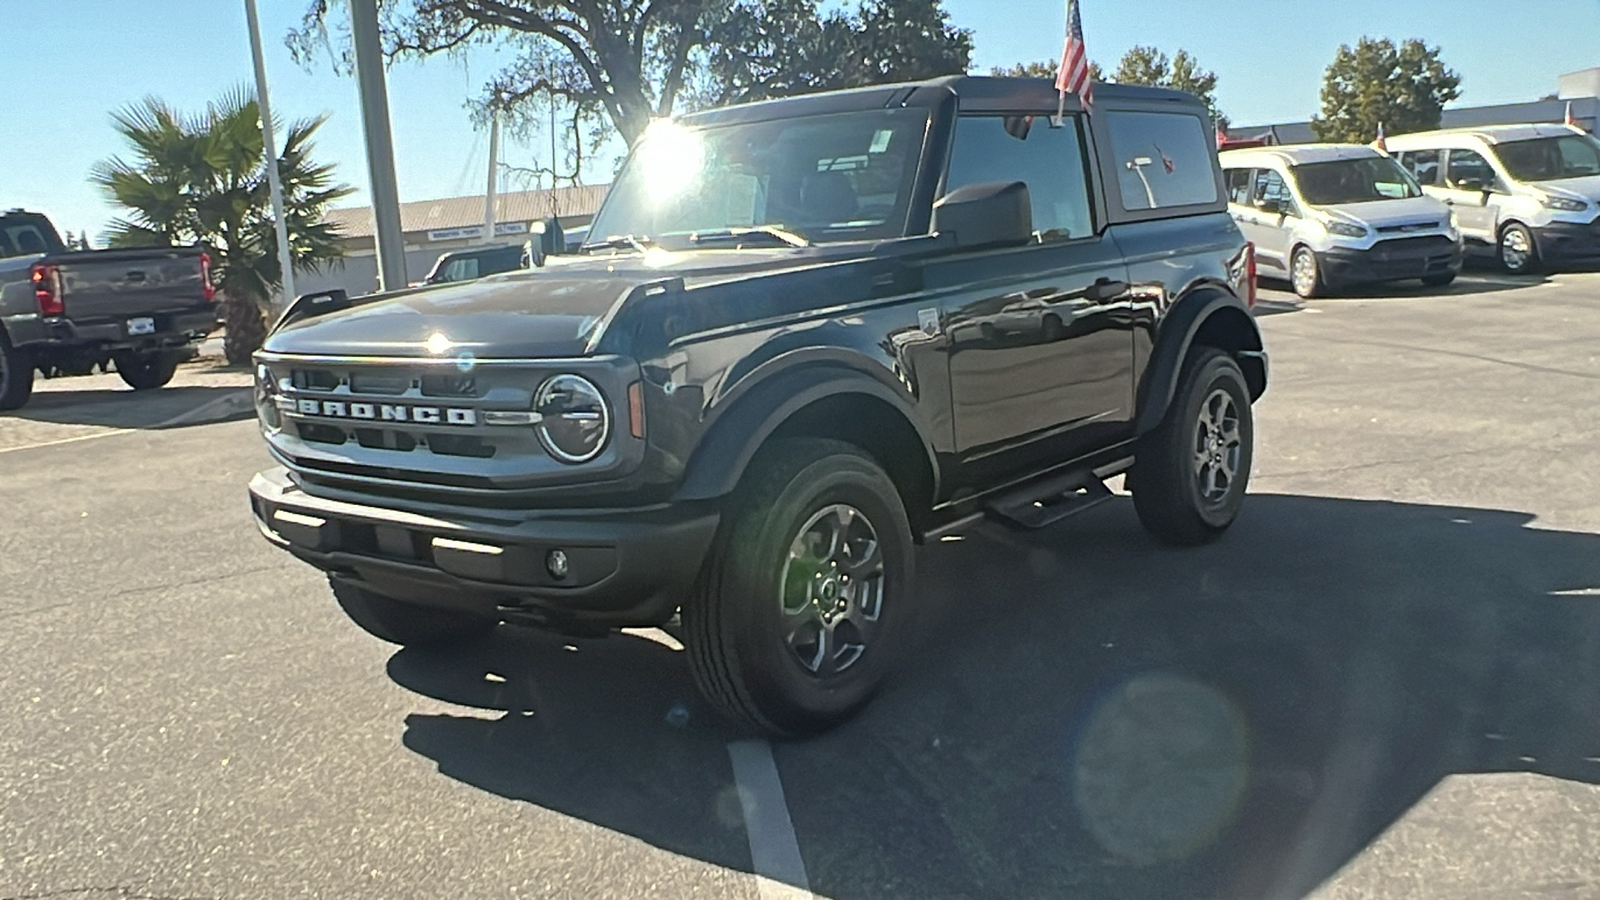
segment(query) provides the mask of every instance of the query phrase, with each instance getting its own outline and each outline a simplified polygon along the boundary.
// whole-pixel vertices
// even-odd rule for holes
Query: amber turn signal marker
[[[631,435],[635,438],[644,438],[644,410],[642,388],[642,382],[633,382],[627,390],[630,428]]]

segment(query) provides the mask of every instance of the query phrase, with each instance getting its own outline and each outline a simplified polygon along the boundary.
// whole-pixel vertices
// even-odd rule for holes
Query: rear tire
[[[336,600],[349,618],[369,634],[388,642],[404,646],[435,647],[461,643],[487,633],[498,623],[496,619],[470,613],[430,608],[380,595],[356,583],[330,577],[329,582]]]
[[[1172,403],[1160,425],[1141,440],[1129,482],[1138,516],[1144,527],[1160,541],[1179,547],[1205,544],[1219,537],[1236,519],[1245,497],[1253,454],[1253,422],[1248,389],[1242,372],[1233,358],[1218,349],[1201,347],[1191,352]]]
[[[130,352],[121,352],[113,357],[118,374],[126,384],[136,390],[151,390],[165,387],[173,378],[180,361],[179,355],[168,352],[139,354]]]
[[[906,644],[915,565],[910,525],[897,489],[880,465],[857,447],[839,441],[809,438],[780,440],[759,452],[734,494],[702,576],[682,611],[683,635],[696,684],[709,702],[732,720],[780,738],[820,732],[847,719],[871,699]]]
[[[20,408],[26,404],[31,395],[35,376],[34,365],[30,354],[11,345],[4,332],[0,330],[0,410],[12,410]]]

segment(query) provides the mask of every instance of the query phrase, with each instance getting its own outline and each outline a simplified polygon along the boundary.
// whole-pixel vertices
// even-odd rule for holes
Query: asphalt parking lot
[[[1600,897],[1600,395],[1600,273],[1524,279],[1473,271],[1444,294],[1406,288],[1307,303],[1270,291],[1260,308],[1275,380],[1257,411],[1257,465],[1244,517],[1219,545],[1185,552],[1158,548],[1139,528],[1126,497],[1045,531],[1018,535],[985,526],[920,554],[921,653],[864,716],[829,736],[804,743],[751,746],[708,716],[672,637],[658,632],[576,642],[506,628],[457,657],[392,649],[343,619],[316,573],[266,545],[250,523],[243,486],[268,457],[236,401],[249,379],[229,371],[186,371],[180,388],[142,396],[109,391],[114,375],[51,383],[36,402],[0,425],[0,898],[783,897],[809,894],[751,873],[780,874],[821,898]],[[782,786],[753,778],[770,757]]]

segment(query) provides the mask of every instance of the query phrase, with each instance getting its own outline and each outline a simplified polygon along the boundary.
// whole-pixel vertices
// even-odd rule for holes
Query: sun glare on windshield
[[[705,166],[706,150],[703,138],[697,130],[688,128],[668,119],[658,119],[648,127],[639,151],[638,164],[642,167],[646,177],[644,181],[652,203],[659,205],[679,196],[692,187],[700,178]]]

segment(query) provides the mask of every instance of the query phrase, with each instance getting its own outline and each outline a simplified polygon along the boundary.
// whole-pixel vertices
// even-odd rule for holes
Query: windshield
[[[926,129],[927,112],[910,108],[834,114],[699,129],[663,121],[651,127],[631,156],[589,233],[589,241],[596,244],[620,238],[688,246],[692,236],[759,229],[780,230],[814,242],[896,237],[904,235],[912,185]]]
[[[1292,170],[1301,194],[1307,203],[1318,206],[1334,205],[1393,199],[1407,199],[1421,196],[1422,192],[1416,181],[1390,157],[1367,157],[1363,158],[1298,165]]]
[[[1511,142],[1499,145],[1494,150],[1512,178],[1523,182],[1537,182],[1600,175],[1600,142],[1587,135],[1570,134],[1553,137]]]

